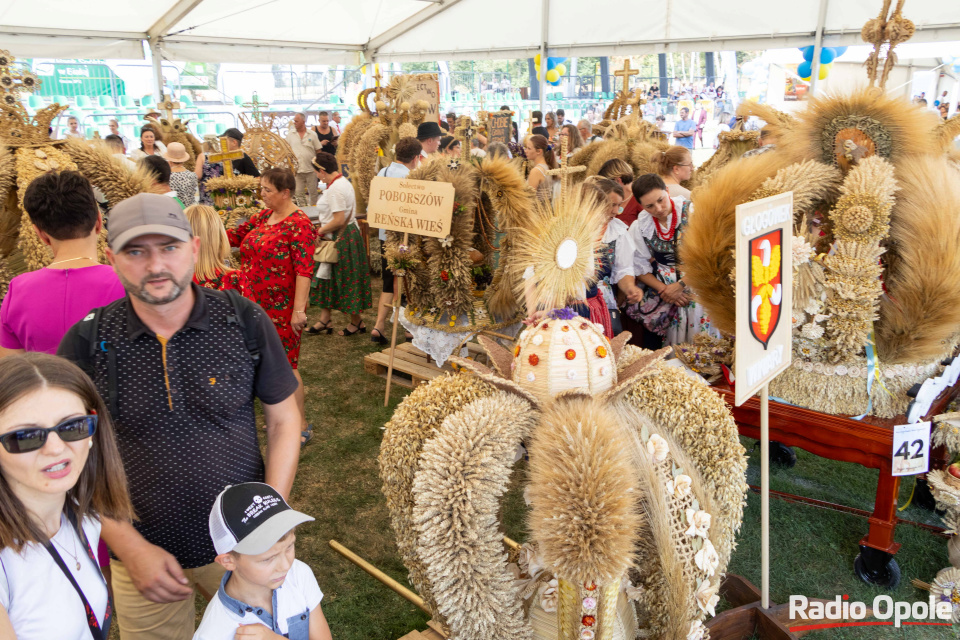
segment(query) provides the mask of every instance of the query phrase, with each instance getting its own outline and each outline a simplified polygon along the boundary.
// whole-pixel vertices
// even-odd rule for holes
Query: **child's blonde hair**
[[[199,254],[195,267],[195,274],[199,280],[211,280],[216,278],[218,274],[230,269],[228,260],[230,255],[230,246],[228,236],[218,213],[212,206],[204,205],[193,205],[185,209],[185,214],[189,221],[194,235],[200,238],[200,247]]]

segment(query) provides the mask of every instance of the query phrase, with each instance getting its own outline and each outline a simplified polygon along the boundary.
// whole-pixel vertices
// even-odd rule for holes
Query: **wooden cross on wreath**
[[[208,161],[212,163],[223,162],[225,175],[226,177],[231,178],[235,176],[232,165],[233,161],[243,159],[244,153],[240,148],[230,152],[226,136],[219,138],[221,152],[208,155]]]
[[[174,119],[174,110],[182,108],[180,101],[174,101],[170,95],[164,95],[162,101],[157,105],[157,109],[163,113],[168,123],[173,123]]]
[[[629,57],[624,59],[624,66],[622,70],[618,70],[614,72],[614,75],[622,78],[623,82],[622,90],[625,92],[628,91],[629,85],[629,78],[639,74],[639,70],[633,69],[630,66],[630,60]]]
[[[572,174],[579,173],[586,171],[586,166],[578,166],[570,167],[567,159],[568,145],[568,140],[567,136],[560,136],[560,148],[559,161],[560,165],[558,169],[547,171],[548,175],[560,175],[561,182],[560,195],[561,206],[568,196],[571,187],[570,182],[570,177]]]
[[[461,159],[465,158],[464,154],[470,154],[472,144],[472,140],[476,132],[472,120],[469,116],[461,116],[457,121],[457,126],[455,130],[456,138],[461,141]],[[455,159],[450,164],[450,168],[455,169],[459,167],[460,161]]]

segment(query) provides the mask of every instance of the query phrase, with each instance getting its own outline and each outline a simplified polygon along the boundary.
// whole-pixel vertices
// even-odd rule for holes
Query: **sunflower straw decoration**
[[[596,280],[594,269],[595,262],[594,251],[603,229],[603,207],[591,200],[583,198],[579,189],[575,189],[559,204],[538,202],[530,223],[520,231],[520,239],[514,249],[514,267],[522,276],[518,280],[518,297],[532,291],[532,296],[527,302],[537,308],[549,310],[566,306],[569,301],[582,298],[586,285]]]

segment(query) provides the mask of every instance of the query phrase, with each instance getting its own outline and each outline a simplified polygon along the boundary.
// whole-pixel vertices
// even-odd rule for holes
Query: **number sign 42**
[[[931,422],[921,422],[913,424],[901,425],[894,427],[893,442],[892,476],[914,475],[927,472],[929,468],[930,438]]]

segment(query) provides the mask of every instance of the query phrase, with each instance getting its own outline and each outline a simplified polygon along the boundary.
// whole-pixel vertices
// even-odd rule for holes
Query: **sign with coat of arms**
[[[737,206],[736,263],[736,304],[735,403],[739,406],[791,364],[792,269],[793,193],[788,192]]]

